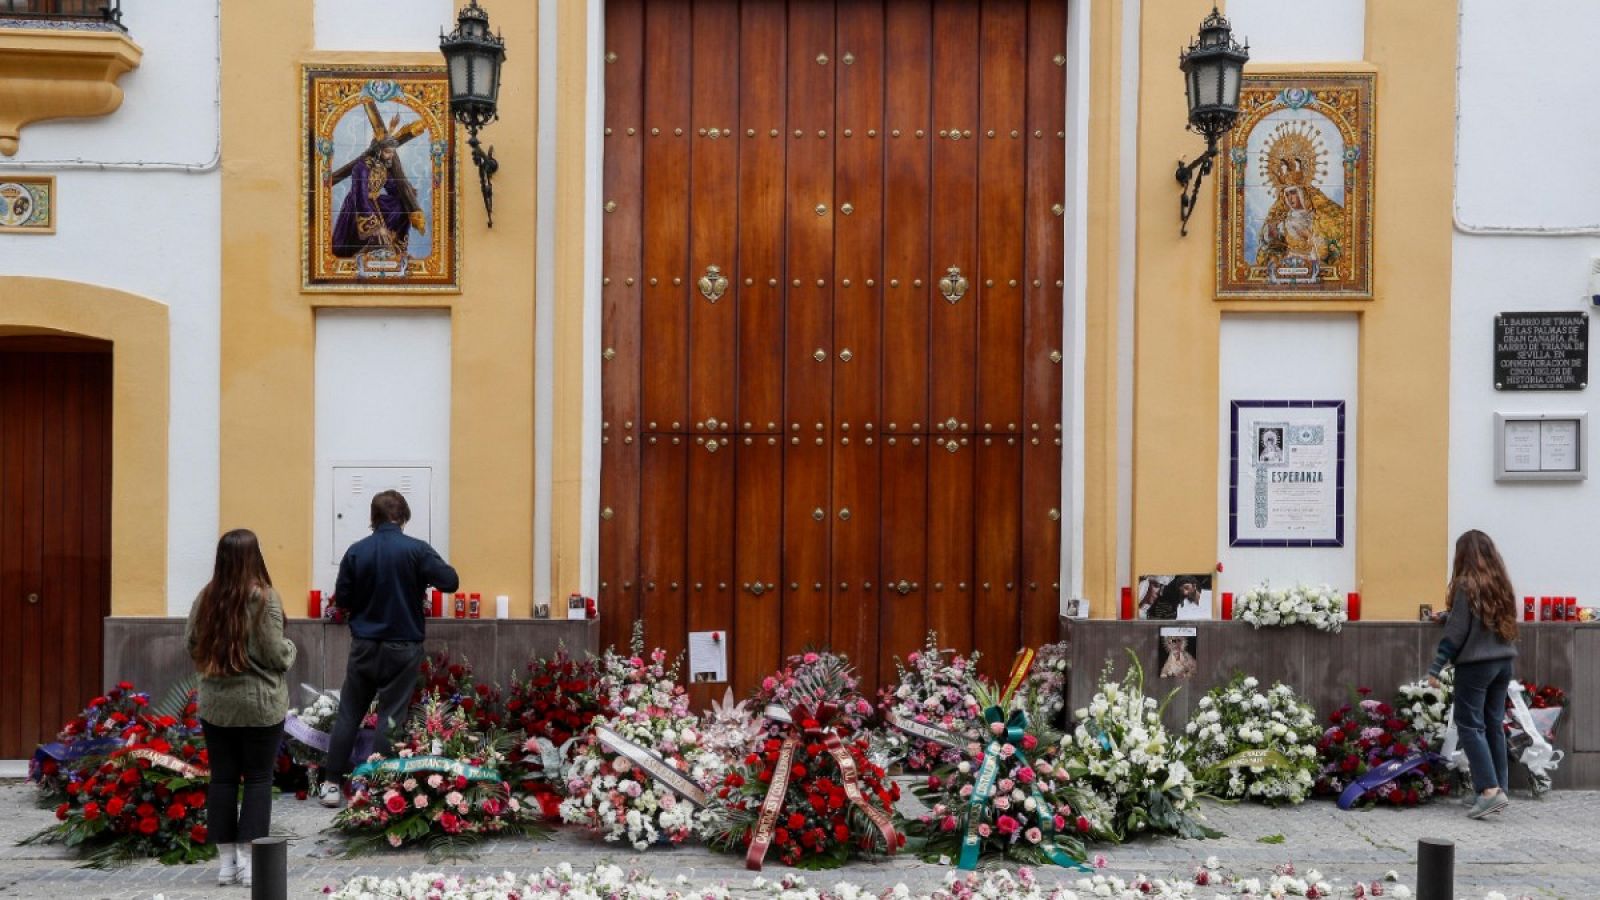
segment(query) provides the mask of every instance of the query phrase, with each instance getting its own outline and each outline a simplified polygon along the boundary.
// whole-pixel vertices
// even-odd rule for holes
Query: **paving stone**
[[[1595,841],[1594,812],[1600,793],[1568,791],[1536,801],[1519,796],[1507,812],[1484,823],[1467,820],[1459,806],[1448,801],[1413,810],[1342,811],[1322,800],[1277,810],[1257,805],[1204,803],[1206,821],[1226,836],[1209,842],[1143,838],[1126,845],[1093,848],[1106,856],[1109,869],[1124,875],[1183,876],[1213,854],[1237,872],[1264,873],[1284,862],[1346,881],[1379,879],[1390,869],[1414,884],[1416,841],[1423,836],[1455,840],[1457,896],[1479,898],[1492,889],[1513,896],[1592,898],[1600,896],[1600,879],[1591,860]],[[496,840],[483,844],[475,861],[430,866],[418,850],[352,859],[340,857],[341,838],[326,832],[332,813],[314,802],[281,795],[274,803],[274,829],[290,836],[290,896],[306,898],[357,874],[399,875],[418,870],[464,873],[523,872],[566,862],[585,867],[609,861],[668,880],[682,874],[700,883],[749,884],[741,859],[692,846],[636,852],[626,845],[609,844],[571,828],[557,829],[548,841]],[[54,822],[51,810],[37,808],[29,785],[0,782],[0,899],[41,898],[84,900],[163,897],[167,900],[195,900],[249,896],[245,890],[216,887],[211,866],[164,866],[150,861],[111,871],[79,869],[61,847],[16,847],[16,841]],[[854,863],[842,871],[808,876],[814,884],[846,880],[878,889],[900,883],[922,891],[941,883],[949,869],[907,857],[880,863]],[[1260,838],[1282,835],[1282,843],[1261,843]],[[768,874],[787,871],[770,865]]]

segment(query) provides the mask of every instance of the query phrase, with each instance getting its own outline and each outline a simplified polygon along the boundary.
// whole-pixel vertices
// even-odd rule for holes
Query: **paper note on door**
[[[689,632],[688,640],[689,660],[689,678],[692,683],[721,683],[727,681],[727,633],[723,631]]]

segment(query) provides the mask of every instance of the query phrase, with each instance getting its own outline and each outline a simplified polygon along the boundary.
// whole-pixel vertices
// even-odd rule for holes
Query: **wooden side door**
[[[105,344],[44,338],[0,339],[0,700],[7,712],[0,719],[0,758],[26,758],[101,689],[102,619],[109,614],[110,526],[111,354]]]

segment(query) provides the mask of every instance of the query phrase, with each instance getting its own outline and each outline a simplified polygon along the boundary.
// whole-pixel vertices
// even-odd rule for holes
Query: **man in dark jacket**
[[[404,534],[402,528],[410,518],[409,506],[402,494],[389,489],[374,496],[371,506],[372,535],[350,546],[341,562],[335,590],[335,604],[346,613],[351,631],[351,648],[319,798],[324,806],[337,807],[344,801],[339,783],[349,770],[349,759],[360,724],[375,696],[378,701],[378,728],[372,752],[387,756],[394,732],[406,718],[424,654],[425,621],[422,608],[428,586],[451,593],[459,588],[459,576],[429,544]]]

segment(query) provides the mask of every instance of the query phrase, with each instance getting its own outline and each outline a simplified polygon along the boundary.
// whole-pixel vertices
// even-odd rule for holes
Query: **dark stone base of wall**
[[[1163,719],[1169,729],[1182,730],[1201,695],[1240,672],[1254,675],[1266,685],[1279,680],[1297,690],[1322,718],[1350,699],[1357,687],[1370,687],[1381,700],[1395,697],[1398,686],[1425,676],[1441,633],[1438,625],[1406,622],[1349,622],[1340,633],[1326,634],[1303,626],[1255,629],[1241,622],[1166,622],[1063,619],[1061,634],[1071,642],[1071,673],[1068,688],[1068,710],[1082,707],[1092,697],[1097,679],[1108,660],[1119,677],[1128,668],[1130,648],[1137,656],[1145,672],[1147,694],[1159,698],[1176,689]],[[1600,625],[1523,623],[1518,643],[1517,678],[1526,682],[1555,685],[1567,692],[1569,704],[1556,729],[1554,746],[1565,753],[1554,778],[1556,787],[1600,790]],[[1159,628],[1165,625],[1196,626],[1198,674],[1186,681],[1159,678],[1158,650]]]
[[[477,620],[429,619],[426,646],[429,652],[445,650],[472,663],[477,679],[507,685],[512,674],[521,672],[530,658],[551,656],[560,645],[579,658],[598,651],[599,623],[595,620],[481,619]],[[104,681],[107,685],[126,678],[159,699],[171,685],[194,671],[183,640],[186,619],[173,617],[109,617],[104,620]],[[305,703],[301,684],[321,689],[338,688],[342,684],[350,645],[349,627],[307,619],[291,619],[285,626],[285,635],[298,646],[297,660],[289,675],[292,707]]]

